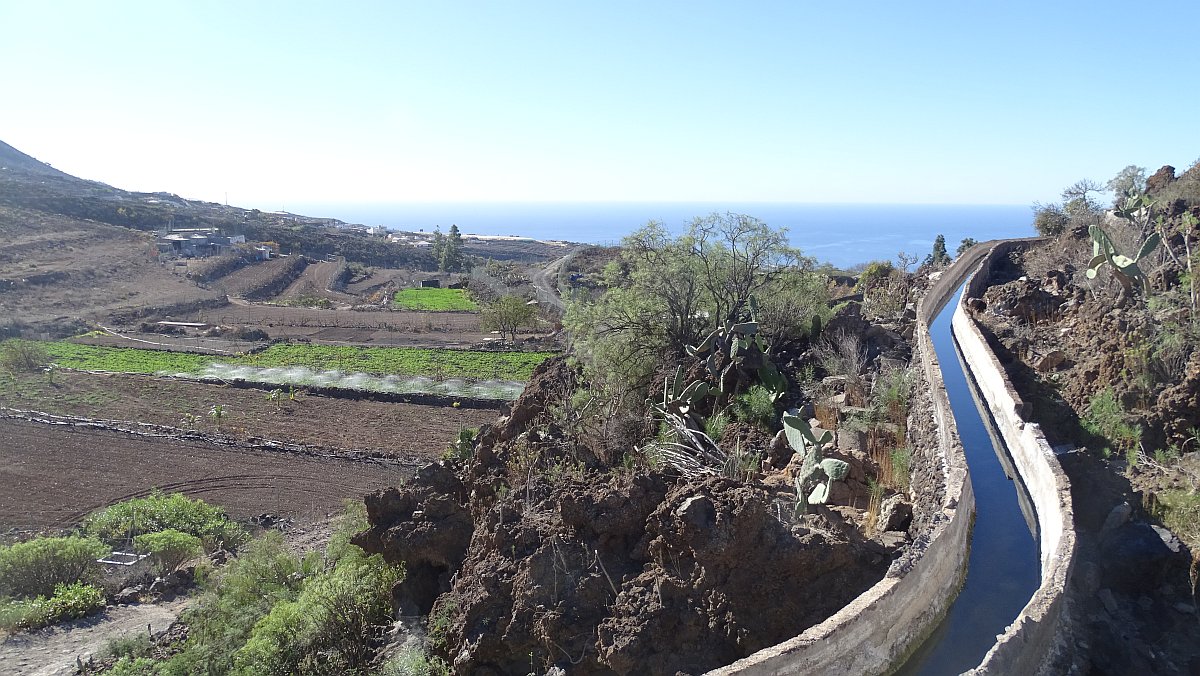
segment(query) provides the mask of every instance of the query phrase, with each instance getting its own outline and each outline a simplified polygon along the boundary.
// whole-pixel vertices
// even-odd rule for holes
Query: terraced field
[[[42,343],[58,365],[65,368],[130,373],[199,373],[216,363],[266,368],[306,367],[314,369],[379,375],[420,376],[438,379],[451,378],[521,381],[527,380],[535,367],[553,354],[548,352],[502,352],[399,347],[364,347],[278,344],[256,354],[243,356],[219,356],[149,349],[85,345],[64,341],[51,341]]]
[[[465,291],[461,289],[423,288],[411,288],[401,290],[395,293],[393,300],[396,307],[407,310],[430,311],[474,311],[479,309],[478,305],[468,297]]]
[[[339,510],[344,499],[360,499],[366,492],[401,481],[411,471],[401,463],[308,456],[232,447],[191,440],[149,438],[118,432],[42,424],[0,419],[0,486],[0,527],[36,528],[69,526],[93,510],[119,500],[145,495],[155,488],[179,492],[223,506],[234,518],[242,519],[266,512],[299,519],[315,518]]]

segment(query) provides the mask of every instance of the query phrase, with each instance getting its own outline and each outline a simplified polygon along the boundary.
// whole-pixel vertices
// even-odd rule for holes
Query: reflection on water
[[[976,511],[967,575],[963,588],[944,620],[934,633],[897,673],[902,674],[958,674],[978,666],[999,635],[1012,623],[1040,584],[1039,546],[1023,514],[1018,497],[1020,487],[1010,479],[994,448],[987,427],[973,398],[950,331],[950,321],[956,305],[951,301],[932,324],[931,333],[968,464],[976,502]]]

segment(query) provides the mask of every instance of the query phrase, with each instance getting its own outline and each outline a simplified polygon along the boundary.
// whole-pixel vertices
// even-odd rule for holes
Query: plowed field
[[[180,492],[224,507],[236,519],[267,512],[295,518],[308,518],[339,510],[343,499],[357,498],[374,489],[400,481],[409,470],[399,463],[315,457],[288,453],[250,450],[201,442],[140,437],[126,433],[46,425],[14,420],[0,420],[0,527],[45,527],[70,525],[94,509],[122,499],[141,496],[155,488]]]
[[[23,410],[35,410],[57,415],[142,422],[210,433],[218,431],[207,413],[213,404],[222,404],[225,414],[219,433],[235,439],[266,438],[288,443],[381,454],[408,459],[433,459],[439,456],[461,428],[492,422],[500,413],[501,403],[494,409],[474,409],[321,397],[301,394],[293,401],[285,395],[272,402],[265,392],[147,376],[63,372],[55,375],[53,384],[39,375],[22,374],[0,382],[0,406]]]

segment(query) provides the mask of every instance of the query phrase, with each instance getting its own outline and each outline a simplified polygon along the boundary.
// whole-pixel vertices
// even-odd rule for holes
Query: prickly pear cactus
[[[682,368],[678,366],[675,375],[665,380],[663,398],[660,407],[662,411],[683,415],[688,414],[692,407],[710,393],[710,385],[701,381],[696,381],[685,385]]]
[[[1109,264],[1114,275],[1123,288],[1119,303],[1123,304],[1132,290],[1133,284],[1137,284],[1145,296],[1149,291],[1149,280],[1137,264],[1145,258],[1159,245],[1161,237],[1158,233],[1151,234],[1142,244],[1134,259],[1120,254],[1105,231],[1098,225],[1091,225],[1088,230],[1093,240],[1094,255],[1085,274],[1090,279],[1095,279],[1099,270],[1105,263]]]
[[[844,480],[849,471],[849,465],[841,460],[823,457],[824,449],[832,440],[832,432],[826,431],[819,437],[815,436],[810,425],[793,409],[784,413],[782,419],[785,436],[793,450],[802,454],[801,470],[795,479],[797,498],[796,511],[798,515],[806,513],[810,504],[824,504],[828,499],[832,482]]]

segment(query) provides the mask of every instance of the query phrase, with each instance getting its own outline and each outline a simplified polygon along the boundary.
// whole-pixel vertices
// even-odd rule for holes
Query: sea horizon
[[[652,220],[662,221],[672,232],[681,232],[694,217],[727,212],[750,215],[775,228],[786,228],[791,243],[808,255],[838,267],[847,267],[872,260],[894,260],[900,251],[923,257],[931,250],[937,234],[943,235],[952,254],[964,237],[979,240],[1035,235],[1029,205],[889,204],[695,201],[691,202],[416,202],[394,203],[301,203],[286,206],[288,211],[399,231],[446,231],[455,224],[463,234],[516,236],[604,245],[618,244],[621,239]]]

